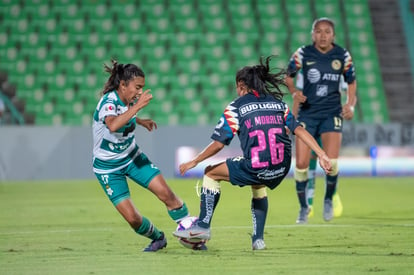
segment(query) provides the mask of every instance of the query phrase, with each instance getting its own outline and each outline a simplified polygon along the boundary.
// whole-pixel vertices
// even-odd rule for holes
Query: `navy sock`
[[[332,200],[333,194],[335,193],[338,179],[338,175],[333,176],[327,175],[326,176],[326,187],[325,196],[325,200],[328,199]]]
[[[253,228],[252,240],[253,242],[258,239],[264,239],[264,229],[267,215],[268,207],[268,199],[269,198],[265,197],[264,198],[256,199],[257,198],[252,198],[251,207],[252,214]]]
[[[209,228],[211,224],[212,217],[216,206],[217,206],[220,196],[220,192],[211,191],[211,190],[204,188],[201,189],[200,204],[200,211],[199,218],[197,224],[201,227],[205,228]]]
[[[300,181],[302,182],[296,181],[296,189],[298,198],[301,208],[306,208],[308,207],[307,203],[306,194],[306,190],[307,180],[305,181]]]

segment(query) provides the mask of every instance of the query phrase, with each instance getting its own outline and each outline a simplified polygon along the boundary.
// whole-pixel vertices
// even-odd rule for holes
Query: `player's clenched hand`
[[[147,89],[149,90],[145,90],[142,94],[140,94],[138,99],[135,105],[138,110],[144,107],[149,103],[153,96],[152,95],[150,92],[151,90]]]
[[[331,161],[327,155],[325,154],[321,156],[319,156],[319,163],[321,167],[325,172],[327,174],[329,174],[332,170],[332,165]]]
[[[192,168],[196,166],[198,164],[194,161],[190,161],[185,163],[184,163],[179,166],[180,174],[183,175],[185,174],[185,172]]]
[[[303,96],[303,92],[298,90],[293,94],[293,96],[294,100],[298,102],[299,103],[304,103],[307,99],[307,98],[304,94]]]
[[[145,128],[149,131],[152,131],[153,129],[157,129],[157,125],[156,122],[151,119],[142,119],[136,118],[137,123]]]
[[[342,113],[341,113],[343,118],[347,120],[349,120],[353,118],[354,114],[354,107],[348,104],[344,104],[346,105],[343,105],[342,109]]]

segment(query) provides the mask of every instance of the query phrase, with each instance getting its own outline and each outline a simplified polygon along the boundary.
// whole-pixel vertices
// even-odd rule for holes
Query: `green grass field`
[[[311,218],[308,225],[296,225],[295,221],[298,211],[298,207],[293,180],[289,178],[275,190],[269,192],[269,210],[265,233],[266,250],[252,252],[251,245],[250,189],[234,187],[222,182],[222,196],[214,216],[212,226],[212,238],[208,243],[209,251],[192,251],[181,246],[171,233],[176,227],[163,206],[151,193],[131,183],[130,188],[134,202],[143,214],[148,217],[167,234],[169,242],[167,248],[155,253],[144,253],[140,251],[150,242],[146,238],[136,235],[116,211],[106,197],[96,181],[64,181],[0,183],[0,274],[219,274],[414,274],[414,178],[341,178],[339,191],[344,205],[343,216],[327,223],[322,220],[322,198],[324,191],[322,179],[318,178],[315,203],[315,216]],[[168,180],[171,186],[179,196],[186,200],[192,215],[198,215],[199,200],[195,192],[195,180]]]

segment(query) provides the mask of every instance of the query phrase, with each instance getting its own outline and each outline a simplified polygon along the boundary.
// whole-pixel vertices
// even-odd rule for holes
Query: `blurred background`
[[[103,65],[115,59],[122,63],[134,63],[142,67],[146,74],[146,87],[152,90],[155,99],[139,115],[152,117],[161,127],[187,126],[194,127],[215,125],[224,107],[236,96],[234,79],[236,71],[243,66],[257,63],[260,56],[278,55],[274,67],[285,68],[291,55],[298,47],[311,42],[311,23],[317,17],[330,17],[336,22],[336,43],[350,50],[356,67],[359,99],[354,120],[346,128],[344,142],[362,145],[366,153],[371,146],[381,145],[402,146],[413,146],[414,94],[414,0],[408,0],[157,0],[135,1],[49,0],[0,0],[0,94],[1,104],[0,133],[3,137],[2,158],[4,175],[10,165],[10,155],[16,152],[6,148],[22,128],[42,127],[41,133],[62,127],[83,127],[89,131],[93,112],[108,76],[103,70]],[[357,129],[365,129],[367,137],[361,142]],[[291,105],[291,97],[287,95],[284,100]]]
[[[156,100],[145,111],[162,125],[187,124],[215,124],[217,115],[235,95],[234,82],[235,72],[244,65],[257,63],[260,56],[272,54],[279,55],[275,67],[285,67],[291,54],[300,46],[311,42],[310,31],[312,21],[318,17],[331,17],[336,23],[336,42],[351,51],[357,71],[359,101],[355,121],[373,123],[386,123],[390,121],[414,120],[412,71],[414,62],[413,22],[414,1],[406,0],[237,0],[226,1],[214,0],[79,1],[69,0],[29,0],[25,1],[1,0],[0,17],[0,50],[1,90],[6,109],[2,120],[3,124],[66,125],[90,125],[92,113],[107,76],[103,71],[103,63],[109,64],[112,57],[122,63],[135,63],[143,68],[147,76],[147,87],[153,91]],[[285,100],[290,102],[291,98],[287,96]]]

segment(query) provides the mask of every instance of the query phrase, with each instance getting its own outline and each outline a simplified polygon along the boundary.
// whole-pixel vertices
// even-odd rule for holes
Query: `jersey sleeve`
[[[286,123],[286,125],[291,132],[292,133],[294,133],[295,129],[301,125],[299,123],[291,112],[287,104],[285,104],[286,108],[285,107],[284,119]]]
[[[355,80],[356,76],[355,75],[355,69],[351,55],[347,50],[345,50],[344,57],[344,67],[343,74],[345,82],[349,84],[350,83],[351,83]]]
[[[99,120],[105,121],[105,118],[108,116],[115,116],[117,115],[116,110],[116,106],[115,102],[111,99],[108,99],[101,102],[99,112]]]
[[[226,145],[229,145],[234,137],[237,133],[239,129],[239,118],[238,109],[234,106],[232,101],[226,108],[221,116],[219,121],[217,124],[211,137],[214,140],[222,143]]]
[[[298,71],[302,68],[303,52],[303,47],[301,47],[294,52],[291,57],[288,64],[287,73],[290,77],[295,77]]]

